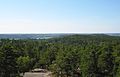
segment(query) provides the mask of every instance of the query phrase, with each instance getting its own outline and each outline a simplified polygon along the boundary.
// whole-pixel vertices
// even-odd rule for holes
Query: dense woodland
[[[25,73],[26,71],[30,71],[35,68],[41,68],[46,69],[52,71],[54,76],[57,77],[120,77],[120,37],[114,36],[110,36],[102,34],[94,34],[90,35],[71,35],[58,38],[44,39],[39,40],[33,39],[22,39],[16,40],[12,39],[1,39],[0,42],[0,77],[19,77],[20,73]]]

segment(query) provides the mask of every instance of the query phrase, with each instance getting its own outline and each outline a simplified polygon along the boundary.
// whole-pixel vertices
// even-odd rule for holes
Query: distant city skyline
[[[120,0],[1,0],[0,3],[0,34],[7,33],[50,33],[119,33],[120,31]]]

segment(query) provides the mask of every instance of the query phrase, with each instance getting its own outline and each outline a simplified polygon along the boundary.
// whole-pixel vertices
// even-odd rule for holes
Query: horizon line
[[[35,33],[34,32],[28,33],[29,32],[24,33],[18,32],[20,33],[16,32],[18,33],[13,32],[15,33],[0,33],[1,34],[115,34],[120,33],[120,32],[47,32]]]

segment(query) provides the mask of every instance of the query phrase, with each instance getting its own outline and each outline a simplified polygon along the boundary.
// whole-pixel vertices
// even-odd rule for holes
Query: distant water
[[[60,37],[65,35],[67,34],[0,34],[0,39],[46,39]]]

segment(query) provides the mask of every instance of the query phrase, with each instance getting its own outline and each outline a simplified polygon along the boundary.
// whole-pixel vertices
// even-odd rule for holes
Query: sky
[[[0,0],[0,33],[119,33],[120,31],[120,0]]]

